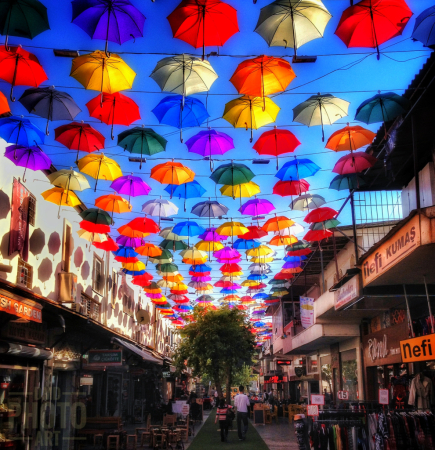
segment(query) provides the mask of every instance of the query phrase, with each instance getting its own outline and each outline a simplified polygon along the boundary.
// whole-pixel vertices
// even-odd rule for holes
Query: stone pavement
[[[270,449],[268,450],[298,450],[298,446],[294,430],[293,423],[289,423],[288,418],[279,418],[279,422],[278,425],[275,421],[271,424],[261,425],[254,425],[255,428]]]

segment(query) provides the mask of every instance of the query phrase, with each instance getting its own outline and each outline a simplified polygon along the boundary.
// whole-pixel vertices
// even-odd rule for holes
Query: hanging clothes
[[[420,373],[415,376],[411,383],[409,396],[408,403],[415,406],[420,409],[429,408],[434,402],[434,396],[432,380]]]

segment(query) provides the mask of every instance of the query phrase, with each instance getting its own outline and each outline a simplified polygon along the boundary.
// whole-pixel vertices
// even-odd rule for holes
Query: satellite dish
[[[136,314],[136,319],[138,323],[138,324],[145,325],[150,323],[151,317],[149,312],[141,309],[142,310],[138,310]]]

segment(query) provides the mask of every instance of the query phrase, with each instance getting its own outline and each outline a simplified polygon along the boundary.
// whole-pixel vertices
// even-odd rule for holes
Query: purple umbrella
[[[186,143],[189,152],[195,153],[204,156],[208,156],[210,159],[210,169],[213,170],[212,159],[212,155],[222,155],[234,148],[233,139],[227,134],[210,129],[205,131],[201,131],[189,139]]]
[[[106,44],[105,51],[108,56],[108,41],[114,42],[120,44],[137,37],[143,37],[143,29],[145,21],[145,16],[127,0],[72,0],[73,13],[72,22],[79,26],[93,39],[99,39],[106,40]]]
[[[191,279],[191,281],[196,282],[206,282],[211,281],[212,278],[209,276],[192,276]]]
[[[229,238],[228,237],[228,236],[219,235],[216,231],[216,227],[209,227],[211,228],[206,228],[206,232],[200,235],[199,234],[199,239],[201,239],[208,242],[216,242],[223,241]]]
[[[241,258],[235,258],[237,259],[229,258],[218,258],[217,261],[217,263],[222,264],[233,263],[237,263],[241,262]]]
[[[141,238],[132,238],[127,236],[121,235],[116,238],[116,241],[119,245],[124,246],[136,248],[137,247],[143,246],[146,242]]]
[[[26,147],[18,145],[12,145],[7,147],[6,148],[5,157],[12,161],[16,166],[24,167],[23,181],[25,182],[25,174],[27,169],[35,170],[45,170],[49,169],[52,163],[48,157],[39,147],[35,146]]]
[[[139,177],[131,175],[123,176],[118,178],[113,181],[110,187],[120,194],[129,195],[129,201],[130,203],[130,197],[142,196],[143,195],[148,195],[151,190],[151,188]]]
[[[255,198],[244,203],[238,210],[244,215],[256,216],[269,213],[275,209],[274,205],[270,201],[263,199],[257,199]]]
[[[220,250],[214,252],[213,254],[216,258],[223,259],[232,259],[239,258],[241,255],[237,250],[230,247],[225,247]]]

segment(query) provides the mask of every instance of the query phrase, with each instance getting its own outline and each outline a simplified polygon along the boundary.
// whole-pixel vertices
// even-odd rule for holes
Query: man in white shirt
[[[237,418],[238,434],[239,440],[245,440],[248,427],[248,413],[250,406],[250,401],[248,397],[244,393],[244,386],[240,385],[239,388],[239,393],[234,399],[234,404],[237,410]],[[243,431],[242,428],[242,420],[243,422]]]

